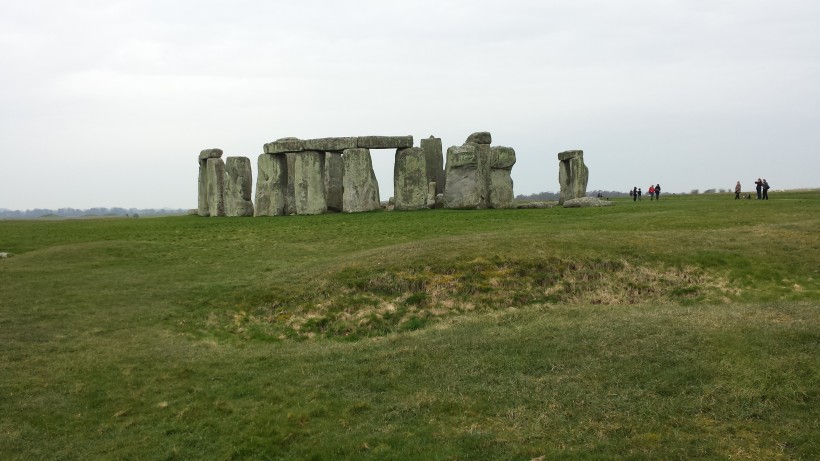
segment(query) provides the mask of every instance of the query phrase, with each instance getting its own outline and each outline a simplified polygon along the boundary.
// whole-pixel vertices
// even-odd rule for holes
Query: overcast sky
[[[445,146],[461,145],[472,131],[491,131],[494,145],[514,147],[518,160],[512,172],[516,195],[558,190],[558,152],[582,148],[590,173],[588,189],[621,190],[661,183],[665,192],[688,192],[693,189],[732,188],[738,179],[750,191],[756,178],[766,177],[774,188],[820,187],[820,8],[818,0],[534,0],[292,1],[248,0],[0,0],[0,208],[20,209],[72,207],[196,208],[197,202],[197,155],[203,148],[223,148],[226,156],[248,156],[254,165],[264,143],[288,136],[304,138],[369,135],[414,135],[415,141],[435,134]],[[383,200],[392,195],[393,150],[372,151]]]

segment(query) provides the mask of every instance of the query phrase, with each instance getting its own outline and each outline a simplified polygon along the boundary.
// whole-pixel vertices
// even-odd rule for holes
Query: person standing
[[[659,200],[659,196],[661,191],[661,187],[660,184],[656,184],[655,189],[655,196],[656,200]]]
[[[757,199],[762,199],[762,192],[763,182],[759,177],[758,179],[755,183],[756,187]]]
[[[740,181],[737,181],[735,188],[735,200],[741,199],[740,198],[741,189],[741,185]]]
[[[638,190],[636,186],[634,186],[632,191],[631,194],[633,201],[637,201],[638,194]]]
[[[642,191],[640,187],[638,190],[638,200],[641,201],[642,199]]]
[[[763,200],[767,200],[769,199],[768,195],[768,191],[770,187],[766,179],[763,179],[762,186],[762,198]]]
[[[655,188],[654,190],[654,185],[650,185],[648,191],[648,192],[650,196],[650,200],[653,200],[654,198]]]

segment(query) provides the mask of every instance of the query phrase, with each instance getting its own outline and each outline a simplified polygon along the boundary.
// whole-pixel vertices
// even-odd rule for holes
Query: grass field
[[[734,201],[730,195],[665,196],[659,202],[619,200],[610,208],[459,211],[385,212],[268,218],[121,218],[0,222],[0,251],[13,255],[0,261],[0,459],[415,459],[420,460],[515,459],[820,459],[820,190],[773,193],[771,201]]]

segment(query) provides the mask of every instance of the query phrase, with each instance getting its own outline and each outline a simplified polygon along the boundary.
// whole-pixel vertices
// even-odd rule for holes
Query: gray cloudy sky
[[[494,144],[514,147],[518,160],[512,172],[516,195],[558,190],[558,151],[583,148],[590,171],[589,189],[624,190],[660,182],[667,192],[732,187],[738,179],[750,190],[756,177],[766,177],[774,188],[820,187],[820,2],[813,0],[506,0],[281,1],[245,0],[0,0],[0,207],[13,209],[104,206],[196,208],[197,154],[204,148],[221,147],[227,156],[249,156],[255,163],[263,144],[288,135],[302,138],[368,135],[404,135],[441,137],[445,147],[460,144],[474,131],[491,131]],[[383,198],[391,196],[393,151],[372,151]]]

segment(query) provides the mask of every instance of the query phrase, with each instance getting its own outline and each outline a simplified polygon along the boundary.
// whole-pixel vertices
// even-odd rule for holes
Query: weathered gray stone
[[[445,188],[445,178],[442,145],[441,139],[431,136],[428,138],[420,140],[420,147],[424,150],[426,165],[426,173],[428,182],[436,182],[436,194],[443,193]]]
[[[357,148],[380,149],[392,149],[409,148],[413,146],[413,136],[361,136],[357,138]]]
[[[207,159],[200,159],[199,162],[198,185],[198,204],[197,215],[205,217],[210,216],[210,212],[208,202],[207,175]]]
[[[424,150],[416,147],[397,149],[395,156],[394,171],[394,184],[395,208],[399,210],[415,210],[427,208],[427,195],[428,185]]]
[[[477,144],[490,145],[492,142],[491,132],[477,132],[471,134],[467,139],[465,143],[473,143]]]
[[[252,171],[250,159],[246,157],[228,157],[225,166],[225,212],[226,216],[254,216],[254,211],[252,200]]]
[[[223,149],[213,148],[215,149],[206,149],[201,151],[199,157],[200,162],[202,163],[202,160],[206,160],[209,158],[221,158],[223,154]]]
[[[484,182],[484,178],[480,178],[478,173],[479,165],[477,144],[471,144],[449,147],[447,151],[446,176],[446,186],[444,194],[444,207],[451,209],[477,209],[484,199],[480,195],[483,188],[480,184]]]
[[[344,169],[343,180],[343,212],[363,212],[376,210],[380,208],[379,187],[373,168],[369,149],[357,148],[344,150],[342,157]]]
[[[515,208],[515,199],[513,191],[513,181],[511,177],[511,170],[516,161],[515,152],[512,148],[500,146],[491,147],[489,162],[488,208]]]
[[[532,202],[524,203],[516,205],[516,209],[542,209],[553,208],[557,203],[543,202],[539,201],[537,202]]]
[[[258,158],[258,167],[256,189],[256,200],[254,212],[256,216],[280,216],[286,214],[288,182],[287,159],[286,154],[261,154]]]
[[[265,144],[263,148],[265,153],[272,154],[295,152],[300,152],[305,150],[300,139],[292,137],[288,137],[284,138],[281,138],[273,142]]]
[[[201,151],[198,157],[199,172],[198,177],[198,205],[197,214],[200,216],[206,217],[210,215],[208,200],[207,171],[207,160],[210,158],[220,158],[223,154],[223,150],[214,148],[215,149],[206,149]]]
[[[208,206],[208,216],[225,216],[224,191],[225,169],[225,164],[221,158],[208,158],[206,162],[206,191]]]
[[[436,202],[436,183],[431,181],[428,185],[426,203],[428,208],[435,208]]]
[[[305,150],[326,151],[341,152],[347,149],[356,148],[358,140],[356,137],[331,137],[327,138],[323,138],[303,140],[302,142],[302,146]]]
[[[341,212],[343,209],[343,193],[344,187],[343,183],[344,175],[344,165],[342,153],[336,152],[325,152],[324,178],[327,207],[329,211]]]
[[[297,215],[308,215],[321,214],[327,211],[324,180],[324,153],[316,151],[304,151],[295,154],[294,165],[294,177],[295,211]]]
[[[558,154],[559,162],[559,183],[560,187],[559,204],[563,204],[568,200],[585,197],[589,174],[588,169],[584,163],[583,156],[583,151],[579,150],[561,152]]]
[[[581,197],[567,200],[562,204],[564,208],[592,207],[602,207],[611,206],[614,204],[613,202],[593,197]]]

